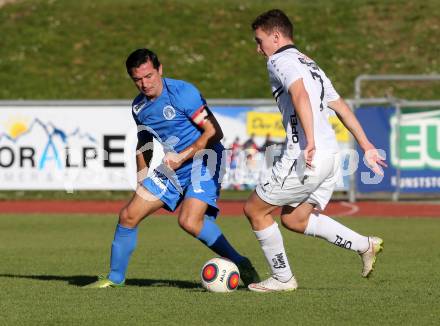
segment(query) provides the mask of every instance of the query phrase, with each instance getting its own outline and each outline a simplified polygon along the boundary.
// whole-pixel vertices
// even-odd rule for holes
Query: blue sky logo
[[[22,167],[27,164],[34,168],[41,170],[55,166],[59,171],[70,165],[69,157],[72,143],[79,142],[89,144],[82,151],[85,156],[83,162],[89,159],[96,158],[97,152],[96,148],[98,144],[97,139],[88,133],[84,133],[78,127],[71,132],[68,132],[50,122],[46,123],[35,117],[28,125],[24,120],[10,122],[7,131],[0,132],[0,166],[5,168],[18,164]]]

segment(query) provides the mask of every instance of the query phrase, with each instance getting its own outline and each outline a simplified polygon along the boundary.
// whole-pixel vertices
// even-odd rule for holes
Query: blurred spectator
[[[260,152],[264,152],[268,149],[267,148],[277,143],[272,140],[271,139],[271,135],[269,132],[266,136],[265,142],[263,144],[260,148]]]
[[[239,151],[241,147],[240,142],[239,144],[239,139],[237,136],[234,141],[231,145],[231,152],[230,163],[230,167],[231,169],[235,169],[237,167],[237,163]]]
[[[255,135],[253,134],[251,134],[250,138],[243,143],[242,148],[245,150],[253,149],[254,151],[258,150],[258,147],[256,143],[255,142]]]

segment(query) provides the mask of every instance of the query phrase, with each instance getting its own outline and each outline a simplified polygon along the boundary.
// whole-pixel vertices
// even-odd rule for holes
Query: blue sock
[[[137,237],[137,227],[133,228],[128,228],[121,226],[119,223],[116,228],[115,233],[114,239],[112,243],[111,255],[110,270],[108,277],[112,282],[119,284],[125,280],[125,276],[129,261],[130,257],[132,253],[136,247]]]
[[[215,222],[209,217],[205,217],[203,226],[201,231],[197,238],[201,241],[217,254],[222,257],[225,257],[231,260],[237,264],[245,258],[239,254],[230,244],[224,236],[222,232]]]

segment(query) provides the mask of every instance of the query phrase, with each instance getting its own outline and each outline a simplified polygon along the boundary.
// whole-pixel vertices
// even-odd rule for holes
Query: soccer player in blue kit
[[[156,54],[148,49],[137,49],[126,60],[126,70],[141,93],[134,100],[132,106],[133,117],[138,127],[138,141],[136,154],[138,186],[132,198],[120,213],[111,249],[110,272],[106,277],[101,276],[97,281],[85,287],[91,288],[124,287],[129,259],[136,246],[138,225],[143,219],[161,208],[173,211],[181,204],[178,220],[180,227],[203,243],[218,255],[232,260],[239,268],[242,280],[245,285],[259,281],[259,277],[249,259],[239,254],[229,243],[215,222],[218,212],[217,201],[220,191],[224,148],[220,142],[223,136],[221,128],[197,88],[188,82],[166,78],[162,78],[162,67]],[[153,137],[162,144],[165,154],[161,164],[153,171],[151,177],[147,175],[153,152]]]

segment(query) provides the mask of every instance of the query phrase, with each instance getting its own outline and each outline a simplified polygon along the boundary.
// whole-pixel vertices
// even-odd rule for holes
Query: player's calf
[[[335,220],[323,214],[314,211],[310,216],[307,227],[304,232],[305,235],[321,238],[338,247],[351,250],[357,253],[365,252],[369,246],[369,242],[368,237],[361,235]]]
[[[281,222],[284,227],[292,231],[299,233],[304,233],[307,227],[311,213],[314,211],[314,205],[304,202],[296,207],[286,206],[283,207],[281,215]]]

